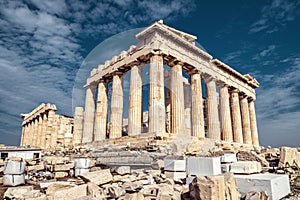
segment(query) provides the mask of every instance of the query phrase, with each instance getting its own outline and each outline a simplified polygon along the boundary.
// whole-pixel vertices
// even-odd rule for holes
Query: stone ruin
[[[144,199],[248,199],[280,199],[292,192],[288,199],[300,199],[300,179],[299,171],[300,161],[300,148],[262,148],[259,144],[254,103],[256,98],[255,90],[260,84],[248,74],[242,75],[222,62],[216,59],[195,45],[196,37],[169,27],[159,20],[135,36],[140,43],[92,70],[85,86],[86,90],[85,108],[76,107],[72,126],[61,132],[58,123],[59,116],[55,118],[55,105],[43,104],[24,117],[21,144],[40,145],[45,149],[41,160],[26,160],[26,167],[21,174],[7,173],[6,165],[0,159],[0,183],[13,184],[10,177],[22,177],[27,185],[14,188],[8,188],[3,196],[9,199],[19,198],[28,199]],[[143,83],[142,68],[149,63],[149,99],[148,112],[143,112]],[[123,118],[123,107],[124,95],[122,79],[130,70],[130,85],[128,119]],[[70,129],[72,137],[66,139],[62,133]],[[206,97],[202,98],[202,85],[205,85]],[[112,85],[111,101],[109,102],[109,84]],[[189,78],[183,77],[183,73],[189,74]],[[164,64],[169,66],[171,70],[166,70]]]
[[[163,140],[179,135],[189,135],[204,140],[205,136],[214,140],[254,145],[259,145],[254,102],[256,98],[255,90],[259,85],[257,81],[248,74],[242,75],[224,63],[213,57],[195,45],[195,36],[174,29],[165,25],[160,21],[153,24],[135,36],[140,42],[135,46],[131,46],[128,51],[124,51],[92,70],[85,86],[86,90],[86,95],[83,122],[79,127],[83,127],[82,132],[82,143],[88,143],[101,141],[107,139],[121,138],[126,141],[122,136],[123,109],[124,93],[122,83],[123,76],[130,71],[130,85],[128,115],[128,136],[139,136],[142,132],[143,99],[142,90],[142,68],[148,63],[150,64],[149,73],[148,118],[148,128],[147,133]],[[204,113],[202,94],[202,80],[206,86],[206,113]],[[108,109],[108,85],[112,83],[111,105]],[[164,80],[165,75],[164,64],[170,67],[170,76],[169,80]],[[190,116],[185,115],[186,101],[190,101]],[[184,83],[183,71],[190,76],[190,84]],[[190,132],[186,131],[185,118],[190,118]],[[190,93],[183,89],[189,89]],[[206,123],[204,116],[207,118]]]

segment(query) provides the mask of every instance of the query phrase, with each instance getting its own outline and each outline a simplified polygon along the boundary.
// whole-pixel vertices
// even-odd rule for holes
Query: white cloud
[[[261,82],[261,87],[257,91],[257,112],[260,134],[263,143],[268,144],[272,143],[278,146],[283,145],[288,145],[295,146],[299,145],[300,137],[299,132],[300,102],[299,100],[300,94],[299,90],[300,86],[300,60],[298,55],[281,60],[292,67],[277,73],[271,74],[261,75],[257,77]],[[283,141],[287,142],[286,144],[282,144]],[[287,135],[292,138],[286,138]]]
[[[276,48],[276,45],[269,45],[268,47],[260,51],[258,54],[254,55],[252,59],[257,61],[261,61],[263,58],[264,60],[267,58],[264,58],[272,55],[273,55]],[[272,63],[273,62],[268,61],[264,61],[266,62],[261,64],[266,65],[268,65]]]
[[[287,22],[292,21],[295,19],[295,15],[297,14],[297,10],[300,4],[300,2],[299,1],[277,0],[273,0],[270,5],[268,5],[264,6],[261,10],[262,15],[261,15],[260,19],[253,23],[250,27],[250,33],[256,33],[262,31],[266,31],[267,33],[271,33],[277,31],[287,23]]]
[[[1,28],[0,37],[0,103],[0,117],[7,119],[0,122],[0,138],[6,138],[1,140],[13,144],[17,143],[16,136],[20,134],[21,122],[20,113],[29,112],[39,104],[45,102],[55,103],[61,113],[71,114],[72,101],[71,96],[75,75],[83,59],[82,54],[85,50],[82,43],[88,38],[97,39],[99,42],[108,36],[125,30],[146,25],[160,18],[171,20],[188,14],[188,12],[194,9],[194,0],[172,2],[155,0],[150,3],[139,1],[126,0],[104,1],[81,1],[59,0],[48,1],[28,0],[24,1],[14,0],[2,0],[0,4],[0,24]]]

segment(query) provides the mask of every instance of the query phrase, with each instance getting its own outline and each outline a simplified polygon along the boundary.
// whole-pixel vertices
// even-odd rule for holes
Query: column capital
[[[203,72],[202,76],[205,83],[213,81],[215,82],[218,80],[216,78],[208,74],[204,73]]]
[[[113,76],[118,75],[120,77],[125,73],[118,71],[114,71],[112,74]]]
[[[256,99],[255,97],[252,97],[248,96],[248,101],[251,102],[253,101],[254,103]]]
[[[234,88],[230,88],[229,92],[232,93],[239,93],[240,92],[239,89]]]
[[[217,79],[216,83],[219,88],[227,87],[227,88],[231,87],[226,83],[222,81],[218,80]]]
[[[97,83],[96,82],[92,82],[92,83],[84,85],[85,90],[86,89],[90,89],[89,88],[93,90],[97,88]]]
[[[185,62],[182,61],[177,59],[178,58],[174,58],[172,59],[167,61],[167,65],[171,67],[175,66],[176,65],[184,66]]]
[[[163,52],[159,50],[153,50],[150,52],[154,55],[161,56],[163,55]]]
[[[200,74],[200,76],[204,73],[202,72],[198,69],[194,68],[194,69],[187,71],[186,72],[187,74],[191,76],[195,74]]]

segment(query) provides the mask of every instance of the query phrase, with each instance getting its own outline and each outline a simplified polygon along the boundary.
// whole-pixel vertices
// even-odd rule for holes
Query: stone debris
[[[84,174],[80,174],[79,177],[81,177],[84,181],[88,182],[92,182],[98,185],[104,184],[109,182],[113,180],[113,177],[110,171],[110,169],[106,169],[97,171],[91,172],[89,172]]]
[[[282,168],[285,167],[295,167],[300,168],[300,150],[299,152],[297,148],[284,147],[281,147],[280,150],[280,158],[278,167]]]
[[[7,189],[4,195],[4,198],[9,199],[45,199],[45,200],[47,199],[45,194],[41,193],[40,190],[36,190],[32,187],[34,186],[20,186],[18,187],[11,187]]]
[[[288,175],[268,174],[254,174],[250,175],[235,175],[236,182],[240,192],[244,196],[249,192],[255,191],[257,192],[261,192],[265,191],[270,200],[275,200],[283,198],[291,192],[290,189],[289,179]]]
[[[286,175],[285,181],[282,181],[281,191],[290,186],[291,191],[290,196],[295,196],[294,200],[300,192],[300,181],[299,170],[296,165],[290,166],[288,165],[278,168],[279,162],[280,150],[269,148],[263,149],[250,148],[247,154],[241,146],[216,144],[216,148],[209,147],[210,149],[209,153],[205,153],[206,156],[218,155],[221,157],[181,156],[175,155],[170,152],[166,151],[167,147],[151,148],[150,151],[127,148],[115,148],[111,149],[107,147],[91,151],[87,148],[77,148],[84,149],[82,155],[79,150],[56,148],[51,150],[51,152],[45,152],[46,156],[41,160],[26,160],[26,166],[24,169],[26,185],[34,186],[34,189],[28,188],[29,192],[24,192],[23,196],[18,192],[14,193],[24,199],[24,195],[28,195],[25,199],[82,199],[194,199],[212,199],[216,198],[233,200],[242,198],[249,199],[261,199],[272,198],[273,194],[255,189],[244,191],[240,188],[240,176],[245,176],[247,180],[253,175],[238,175],[238,173],[259,173],[260,166],[263,160],[267,161],[273,167],[264,167],[262,171],[272,173],[289,174],[289,181]],[[102,154],[106,156],[111,155],[117,157],[121,160],[124,155],[126,159],[133,155],[146,155],[151,158],[147,165],[134,165],[134,160],[127,159],[128,165],[105,166],[95,160],[103,158]],[[7,199],[15,198],[11,191],[7,190]],[[264,185],[272,184],[272,181],[265,181]],[[202,175],[196,174],[206,172],[211,175]],[[21,189],[25,186],[17,186],[13,189]],[[257,158],[259,157],[266,157],[258,162]],[[0,173],[0,184],[4,177]],[[200,167],[192,162],[202,163]],[[222,170],[222,175],[220,170],[226,166],[227,170]],[[13,161],[22,161],[14,157]],[[235,174],[230,173],[225,173],[232,170]],[[287,189],[283,196],[288,194]],[[238,168],[234,165],[240,165]]]
[[[190,157],[186,159],[186,170],[187,174],[192,175],[216,175],[221,174],[221,170],[220,157]]]
[[[232,163],[230,166],[230,172],[237,174],[250,174],[257,173],[261,172],[262,168],[260,163],[256,161],[239,161],[235,163]]]

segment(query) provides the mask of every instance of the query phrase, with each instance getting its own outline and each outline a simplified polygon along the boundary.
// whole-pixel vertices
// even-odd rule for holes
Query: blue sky
[[[43,102],[49,102],[57,105],[59,113],[72,115],[72,90],[77,72],[86,57],[93,48],[111,36],[130,29],[145,27],[162,18],[165,24],[197,36],[198,41],[212,56],[221,60],[243,74],[250,73],[259,81],[261,86],[257,91],[256,107],[261,145],[282,146],[280,145],[299,146],[300,140],[300,21],[300,1],[277,0],[259,1],[201,1],[193,0],[159,1],[116,0],[106,1],[86,1],[54,0],[50,1],[28,0],[9,1],[1,0],[0,6],[0,142],[9,145],[18,145],[21,133],[21,120],[19,113],[27,113]]]

